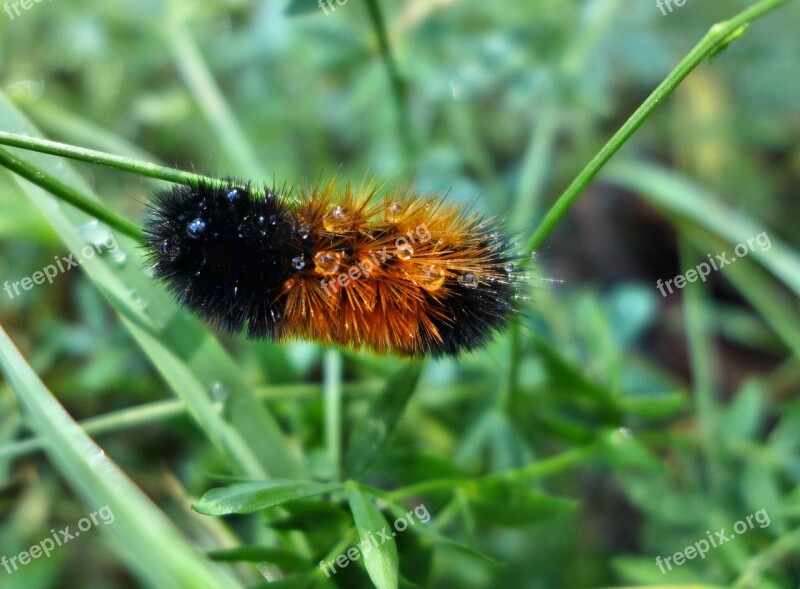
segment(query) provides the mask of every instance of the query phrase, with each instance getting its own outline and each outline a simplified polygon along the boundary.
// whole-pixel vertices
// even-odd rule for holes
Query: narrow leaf
[[[399,566],[397,548],[394,538],[397,532],[390,532],[390,528],[383,516],[371,500],[363,495],[357,486],[353,485],[349,490],[349,501],[360,540],[359,549],[364,559],[365,566],[370,577],[377,589],[396,589],[398,585],[398,570]],[[380,533],[391,535],[387,539]]]
[[[383,390],[368,409],[357,424],[351,437],[346,454],[344,468],[347,478],[355,479],[365,474],[378,458],[394,432],[405,408],[417,384],[423,366],[422,362],[415,362],[403,368],[389,380]]]
[[[322,494],[341,488],[340,484],[293,481],[260,481],[262,482],[241,483],[208,491],[193,507],[196,511],[208,515],[224,515],[234,513],[250,513],[277,506],[295,500]]]

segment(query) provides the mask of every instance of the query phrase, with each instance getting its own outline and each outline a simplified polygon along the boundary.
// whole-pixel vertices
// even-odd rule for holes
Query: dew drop
[[[338,270],[343,257],[341,252],[332,252],[323,250],[318,252],[314,256],[314,262],[317,272],[323,275],[330,275],[336,273]]]
[[[269,216],[269,221],[271,225],[275,225],[277,221],[277,216],[274,214],[273,214]]]
[[[458,277],[458,281],[461,285],[471,289],[477,288],[479,284],[479,279],[475,274],[471,273],[467,273],[463,275]]]
[[[216,381],[211,384],[210,389],[211,398],[215,402],[219,403],[223,403],[227,400],[228,396],[228,390],[223,383],[219,381]]]
[[[514,272],[515,266],[512,262],[508,262],[510,263],[505,264],[504,268],[506,272],[506,273],[510,274]]]
[[[412,258],[414,251],[410,244],[405,244],[403,245],[399,245],[396,250],[397,256],[400,260],[406,261]]]
[[[433,292],[441,288],[445,280],[445,271],[440,267],[435,265],[431,265],[422,269],[421,275],[418,281],[421,287],[430,292]]]
[[[293,267],[297,270],[302,270],[305,266],[305,256],[304,258],[303,254],[292,259],[292,263]]]
[[[326,231],[332,232],[345,230],[349,228],[349,219],[345,208],[341,206],[336,206],[323,216],[323,225]]]
[[[177,246],[172,244],[168,241],[164,240],[161,245],[161,251],[163,255],[169,262],[173,262],[179,257],[180,253],[180,248]]]
[[[227,201],[232,202],[239,198],[240,194],[238,189],[231,189],[226,195]]]
[[[204,231],[206,227],[206,223],[203,219],[198,217],[191,221],[187,225],[187,230],[190,236],[197,236]]]
[[[386,211],[385,215],[387,222],[393,223],[397,221],[401,214],[403,209],[401,205],[396,202],[392,202],[386,207]]]
[[[125,253],[121,252],[117,252],[115,256],[114,255],[113,260],[117,265],[122,266],[126,264],[127,260],[127,256]]]
[[[133,305],[143,310],[147,308],[149,304],[149,302],[145,300],[140,296],[135,296],[133,300]]]
[[[265,225],[266,221],[264,216],[259,216],[257,222],[258,220],[258,224],[261,226]]]
[[[298,227],[297,230],[298,235],[304,240],[307,239],[310,234],[311,227],[307,224],[303,224]]]

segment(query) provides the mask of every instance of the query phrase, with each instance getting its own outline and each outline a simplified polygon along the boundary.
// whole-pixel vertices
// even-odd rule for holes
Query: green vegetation
[[[800,13],[790,0],[690,2],[664,16],[654,2],[378,0],[255,2],[239,0],[35,3],[12,18],[0,12],[0,281],[11,286],[0,295],[0,587],[110,587],[380,587],[550,588],[666,586],[796,588],[800,572],[800,260],[798,230]],[[534,252],[523,319],[486,349],[455,360],[411,362],[300,342],[284,345],[226,337],[179,309],[142,263],[139,226],[153,187],[202,176],[232,176],[298,185],[323,173],[358,183],[367,173],[394,187],[444,191],[506,221],[524,252]],[[17,294],[13,284],[71,256],[80,264]],[[83,534],[37,556],[66,526]],[[720,254],[737,260],[696,280]]]

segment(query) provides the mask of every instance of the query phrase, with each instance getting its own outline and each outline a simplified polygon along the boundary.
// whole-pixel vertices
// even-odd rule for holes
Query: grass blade
[[[111,459],[89,438],[44,385],[16,348],[4,330],[0,326],[0,366],[26,413],[30,427],[46,442],[45,449],[54,466],[92,509],[108,505],[115,517],[105,529],[115,538],[114,547],[133,573],[149,586],[160,588],[200,588],[239,587],[233,578],[204,558],[180,533],[139,488],[134,485]],[[137,547],[136,552],[129,549],[133,546]]]

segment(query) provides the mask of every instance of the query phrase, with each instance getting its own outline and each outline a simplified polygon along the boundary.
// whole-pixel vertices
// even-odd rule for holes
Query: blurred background
[[[480,351],[456,360],[428,361],[395,435],[364,483],[389,491],[432,480],[511,473],[514,485],[470,487],[452,483],[408,494],[406,505],[426,504],[437,537],[408,531],[398,539],[401,577],[421,587],[526,588],[703,584],[722,587],[797,588],[800,575],[800,359],[800,70],[800,13],[793,2],[755,22],[741,39],[690,75],[620,151],[535,254],[521,325]],[[653,1],[367,0],[317,1],[49,0],[28,6],[9,2],[0,16],[0,131],[24,114],[46,138],[206,174],[294,185],[336,173],[344,181],[373,176],[388,186],[445,192],[505,221],[522,250],[549,206],[603,144],[712,25],[753,3],[691,1],[663,12]],[[42,380],[76,420],[100,420],[86,430],[192,542],[207,550],[244,545],[278,545],[269,515],[218,519],[190,512],[186,503],[238,473],[172,393],[148,349],[130,331],[96,278],[76,268],[13,298],[0,291],[0,322]],[[332,353],[304,341],[284,346],[215,334],[235,361],[236,371],[276,419],[312,479],[335,477],[325,379],[339,378],[343,399],[338,435],[344,441],[399,361],[348,350]],[[0,380],[0,555],[14,555],[91,512],[49,457],[27,442],[30,426],[9,383]],[[75,250],[59,227],[10,172],[0,168],[0,280],[16,282]],[[1,587],[140,587],[141,580],[99,529],[10,574],[0,569]],[[314,570],[317,561],[352,531],[352,521],[335,497],[308,503],[311,565],[235,565],[243,587],[284,577],[275,587],[372,587],[363,567],[350,566],[329,580]],[[110,209],[140,223],[157,182],[125,172],[42,156],[54,166],[70,167]],[[763,509],[771,522],[664,573],[656,562]],[[716,256],[763,234],[767,235],[735,263],[664,297],[657,286]],[[140,250],[120,240],[124,254],[95,260],[146,277]],[[145,313],[174,311],[145,279],[136,294]],[[225,385],[204,374],[210,400],[226,404]],[[100,230],[87,218],[74,224],[84,236]],[[132,421],[114,416],[139,405],[145,410]]]

